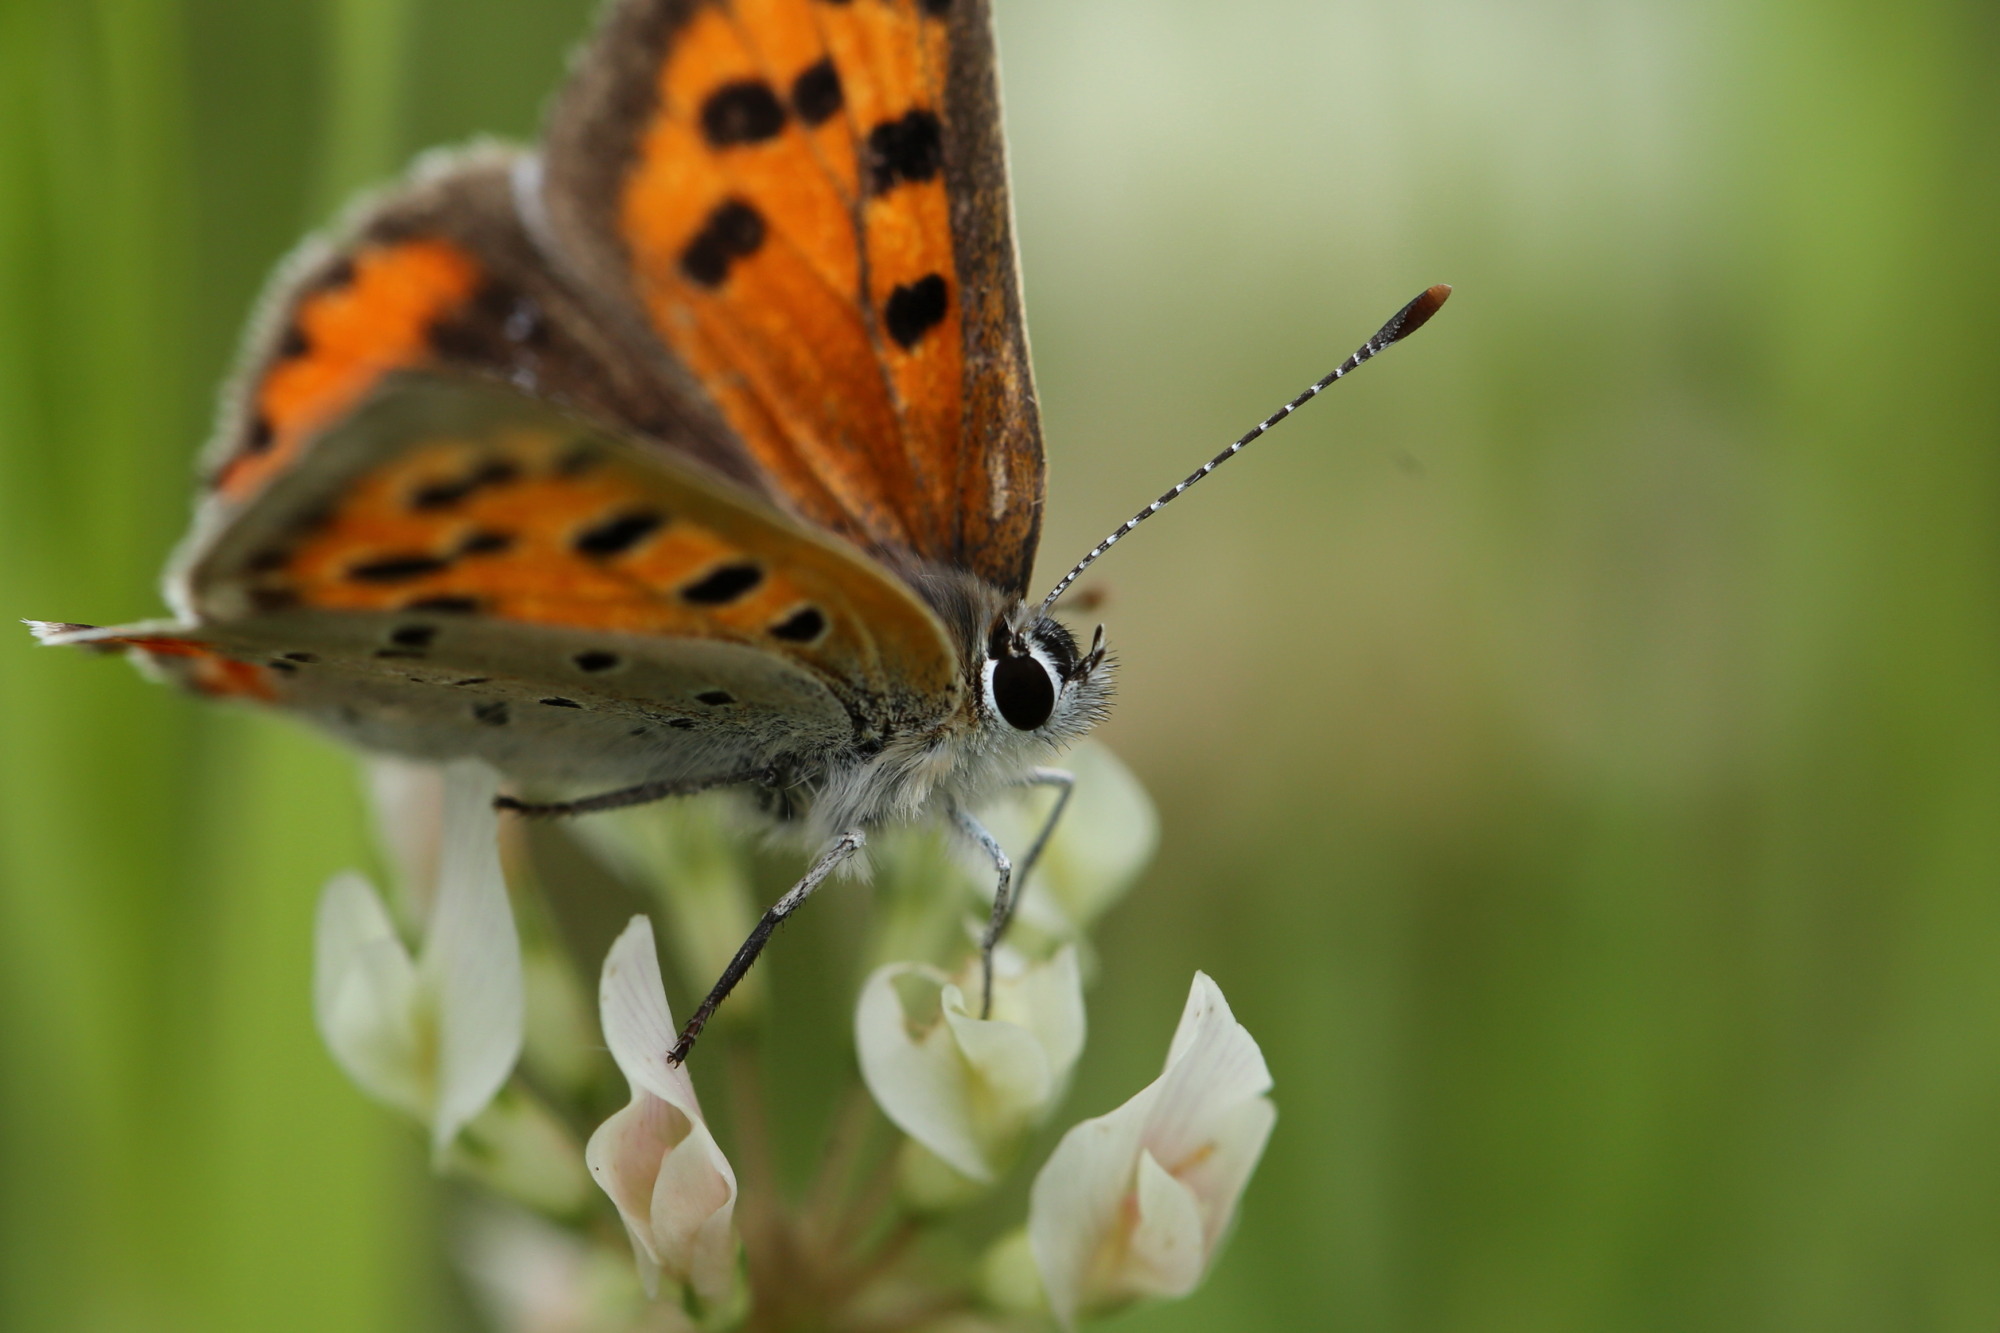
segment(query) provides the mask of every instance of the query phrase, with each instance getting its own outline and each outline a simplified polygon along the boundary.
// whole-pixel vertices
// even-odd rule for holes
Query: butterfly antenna
[[[1117,528],[1076,564],[1047,595],[1039,612],[1046,616],[1055,603],[1086,569],[1126,535],[1334,383],[1341,380],[1397,342],[1415,332],[1441,308],[1453,289],[1440,283],[1427,289],[1397,312],[1379,330],[1341,364]]]

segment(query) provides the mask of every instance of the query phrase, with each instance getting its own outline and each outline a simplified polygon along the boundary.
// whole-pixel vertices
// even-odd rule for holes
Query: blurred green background
[[[1123,692],[1107,736],[1147,780],[1167,819],[1160,863],[1103,931],[1091,1044],[1064,1119],[1104,1111],[1154,1074],[1193,968],[1215,974],[1274,1067],[1282,1119],[1230,1251],[1198,1297],[1121,1320],[1122,1330],[1980,1330],[2000,1327],[2000,382],[2000,10],[1972,0],[1403,0],[998,0],[1026,280],[1053,467],[1044,580],[1138,503],[1319,373],[1427,282],[1457,283],[1454,304],[1420,339],[1306,414],[1099,568]],[[0,634],[0,1326],[40,1331],[423,1330],[454,1318],[417,1138],[340,1079],[311,1030],[307,981],[311,903],[326,874],[367,855],[349,760],[281,722],[196,706],[133,675]],[[268,265],[344,196],[433,142],[530,133],[590,0],[0,0],[0,614],[104,622],[156,613],[155,570],[183,524],[189,466],[243,315]]]

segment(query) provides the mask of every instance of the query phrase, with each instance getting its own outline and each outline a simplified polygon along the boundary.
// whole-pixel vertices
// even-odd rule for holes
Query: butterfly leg
[[[981,939],[982,969],[982,1019],[990,1016],[993,979],[992,957],[994,949],[1012,914],[1013,896],[1012,888],[1013,874],[1011,860],[995,838],[976,818],[955,804],[950,812],[959,829],[987,854],[998,877],[989,924]]]
[[[572,801],[539,803],[521,801],[505,794],[494,799],[494,808],[532,818],[569,817],[631,807],[680,796],[691,795],[716,788],[760,781],[766,777],[767,770],[760,769],[719,778],[654,782],[616,790]]]
[[[681,1031],[667,1059],[677,1065],[683,1063],[714,1012],[751,967],[777,926],[803,904],[836,868],[859,850],[867,841],[863,829],[849,830],[836,838],[803,878],[769,908],[737,951],[705,999],[699,1004]]]
[[[1073,792],[1075,781],[1074,774],[1066,770],[1038,766],[1020,784],[1024,786],[1044,786],[1057,788],[1057,798],[1046,821],[1023,861],[1015,885],[1015,907],[1025,887],[1026,879],[1038,862],[1063,815]],[[1004,930],[1006,922],[1002,922],[1000,929]]]
[[[954,818],[961,829],[988,854],[998,875],[994,903],[987,928],[982,937],[982,1018],[990,1015],[992,988],[992,954],[1014,916],[1029,875],[1043,853],[1066,808],[1074,788],[1075,776],[1066,770],[1040,767],[1031,770],[1019,785],[1057,787],[1057,800],[1017,872],[993,836],[968,813],[954,807]]]

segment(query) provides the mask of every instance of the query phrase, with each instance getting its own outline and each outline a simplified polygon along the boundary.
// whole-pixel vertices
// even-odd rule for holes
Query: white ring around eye
[[[983,674],[985,701],[988,711],[1019,732],[1032,732],[1046,725],[1053,717],[1067,688],[1067,683],[1050,658],[1037,646],[1024,657],[1007,657],[987,660]],[[1032,662],[1040,670],[1040,683],[1030,676],[1016,674],[1013,664]],[[1009,667],[1009,678],[1001,678],[1002,666]]]

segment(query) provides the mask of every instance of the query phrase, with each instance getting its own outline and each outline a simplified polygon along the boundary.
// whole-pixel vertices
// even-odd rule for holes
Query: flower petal
[[[438,878],[441,830],[443,825],[444,773],[439,765],[379,755],[368,760],[365,773],[377,842],[384,856],[396,873],[390,889],[405,924],[426,923],[432,914]]]
[[[695,1120],[688,1135],[661,1160],[651,1201],[650,1220],[655,1248],[665,1272],[692,1288],[704,1305],[717,1307],[728,1304],[736,1282],[736,1239],[732,1222],[737,1189],[733,1172],[705,1124]]]
[[[585,1160],[592,1177],[611,1199],[626,1227],[648,1295],[656,1295],[660,1262],[651,1227],[652,1199],[662,1161],[673,1143],[685,1135],[687,1121],[677,1111],[652,1096],[639,1092],[630,1103],[601,1124],[585,1146]]]
[[[1114,1269],[1118,1255],[1114,1254],[1126,1196],[1134,1183],[1141,1133],[1153,1094],[1150,1086],[1124,1105],[1103,1116],[1081,1122],[1066,1133],[1037,1176],[1032,1187],[1028,1227],[1030,1241],[1051,1308],[1065,1328],[1102,1301],[1106,1270]]]
[[[962,1176],[989,1185],[1011,1159],[1024,1133],[1039,1122],[1060,1096],[1083,1044],[1085,1022],[1079,968],[1074,949],[1066,948],[1046,963],[1028,964],[1009,950],[997,956],[992,1016],[977,1017],[966,994],[978,987],[980,963],[975,958],[956,980],[922,964],[898,963],[878,968],[865,983],[856,1011],[856,1045],[865,1083],[891,1121]]]
[[[344,1072],[370,1096],[418,1118],[429,1118],[435,1087],[420,1055],[426,1043],[419,1036],[417,972],[376,891],[362,876],[350,872],[333,878],[322,893],[315,920],[314,1016],[327,1047]]]
[[[1162,1164],[1177,1172],[1182,1162],[1206,1150],[1214,1135],[1214,1121],[1234,1108],[1271,1090],[1273,1083],[1256,1041],[1235,1019],[1219,987],[1205,973],[1197,972],[1162,1075],[1154,1086],[1159,1090],[1158,1106],[1145,1131],[1145,1143]]]
[[[1192,1190],[1200,1206],[1208,1252],[1212,1258],[1234,1218],[1237,1204],[1263,1153],[1278,1114],[1269,1097],[1259,1097],[1232,1107],[1209,1124],[1210,1138],[1192,1159],[1175,1163],[1172,1173]]]
[[[938,1010],[915,1016],[907,1015],[898,987],[906,977],[932,982],[940,996],[945,984],[941,974],[920,964],[902,963],[879,967],[864,984],[856,1009],[855,1038],[863,1079],[878,1105],[896,1126],[967,1177],[990,1184],[995,1175],[975,1135],[964,1061]]]
[[[607,954],[600,982],[600,1008],[605,1040],[618,1066],[635,1091],[644,1089],[696,1121],[703,1117],[687,1070],[668,1061],[679,1034],[667,1003],[650,919],[635,915]]]
[[[1276,1114],[1267,1096],[1272,1081],[1254,1039],[1235,1021],[1221,992],[1207,975],[1197,973],[1162,1075],[1122,1107],[1071,1129],[1038,1175],[1031,1196],[1030,1237],[1052,1307],[1064,1324],[1143,1295],[1184,1295],[1198,1285],[1232,1219],[1243,1189],[1267,1142]]]
[[[992,1151],[1005,1148],[1010,1140],[1030,1125],[1037,1112],[1049,1103],[1056,1076],[1046,1051],[1027,1028],[998,1018],[982,1020],[971,1015],[959,987],[950,985],[941,992],[944,1021],[956,1050],[965,1110],[987,1166],[986,1180],[996,1175]]]
[[[1033,1033],[1045,1052],[1054,1076],[1049,1100],[1059,1099],[1085,1043],[1087,1027],[1082,987],[1082,971],[1076,947],[1065,946],[1046,962],[1028,966],[1018,977],[996,984],[993,1017],[1017,1023]]]
[[[642,1278],[653,1293],[661,1273],[688,1287],[707,1308],[730,1306],[738,1289],[738,1239],[732,1222],[738,1187],[734,1172],[706,1125],[687,1071],[667,1061],[676,1035],[660,976],[650,920],[636,916],[609,950],[600,981],[600,1008],[606,1041],[632,1088],[632,1103],[601,1125],[585,1150],[592,1176],[614,1201],[631,1236]]]
[[[1127,1242],[1129,1259],[1122,1278],[1129,1295],[1179,1297],[1191,1293],[1199,1283],[1206,1266],[1208,1252],[1200,1205],[1193,1191],[1159,1164],[1148,1151],[1141,1151],[1137,1167],[1135,1223]]]
[[[492,804],[498,786],[494,773],[480,763],[462,762],[448,766],[437,898],[419,970],[435,994],[438,1016],[438,1096],[433,1119],[433,1147],[441,1151],[505,1083],[518,1057],[522,1043],[524,991],[519,943],[499,858],[497,817]]]
[[[387,942],[408,957],[384,904],[369,880],[350,870],[332,878],[323,889],[316,913],[314,939],[314,1007],[324,1032],[325,1020],[345,988],[354,955]]]

